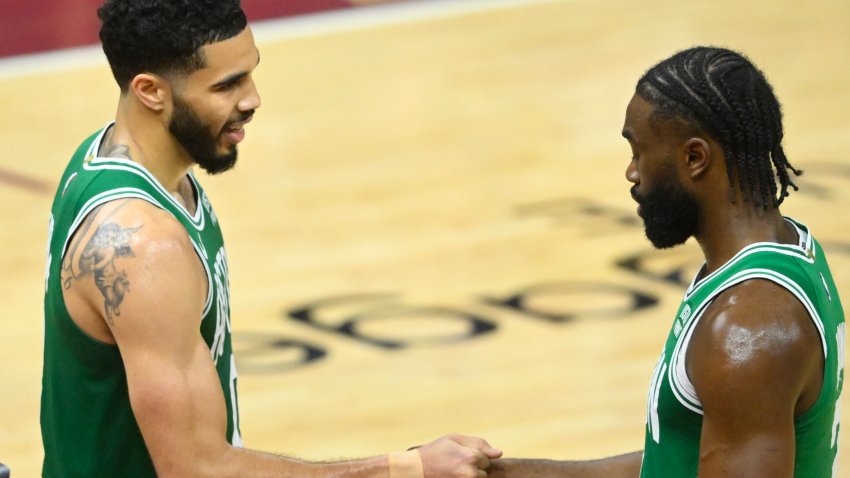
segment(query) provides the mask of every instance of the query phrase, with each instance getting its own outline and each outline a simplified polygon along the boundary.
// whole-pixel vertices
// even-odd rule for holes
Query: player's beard
[[[201,168],[211,174],[217,174],[231,169],[237,161],[238,151],[236,145],[231,145],[225,153],[219,153],[218,148],[221,132],[216,137],[211,133],[212,125],[203,121],[191,107],[188,103],[175,96],[173,100],[173,113],[169,123],[169,129],[171,133]]]
[[[656,186],[644,196],[640,196],[633,186],[631,193],[633,197],[641,205],[641,213],[644,223],[645,234],[655,248],[662,249],[682,244],[696,234],[700,215],[700,208],[695,198],[670,175],[667,180]]]

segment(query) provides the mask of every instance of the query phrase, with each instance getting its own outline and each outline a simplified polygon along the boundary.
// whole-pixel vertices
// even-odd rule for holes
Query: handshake
[[[481,438],[455,434],[449,434],[425,445],[417,447],[406,453],[398,453],[389,455],[390,465],[390,478],[422,477],[427,478],[467,478],[488,477],[487,471],[491,464],[491,460],[496,459],[502,456],[502,452],[490,446],[488,442]]]

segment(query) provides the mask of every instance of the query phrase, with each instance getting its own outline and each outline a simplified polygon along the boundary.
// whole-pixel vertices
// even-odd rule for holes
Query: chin
[[[646,236],[655,249],[669,249],[686,243],[691,236],[689,235],[684,237],[680,236],[674,236],[658,235],[646,233]]]

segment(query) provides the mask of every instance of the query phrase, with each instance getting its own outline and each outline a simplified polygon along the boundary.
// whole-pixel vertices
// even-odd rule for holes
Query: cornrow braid
[[[741,54],[727,49],[708,47],[695,47],[678,53],[654,66],[645,73],[638,82],[636,92],[654,105],[653,116],[672,121],[688,131],[707,133],[722,145],[725,154],[730,188],[729,199],[735,203],[739,188],[743,200],[764,208],[778,207],[789,194],[788,187],[799,190],[788,171],[798,176],[803,173],[790,164],[781,145],[783,134],[781,106],[763,73]]]

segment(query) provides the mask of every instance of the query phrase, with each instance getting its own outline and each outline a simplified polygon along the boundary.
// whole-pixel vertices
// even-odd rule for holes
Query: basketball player
[[[650,383],[644,451],[596,461],[496,460],[490,477],[674,477],[821,478],[834,476],[843,374],[845,329],[843,309],[823,251],[806,226],[780,214],[779,207],[791,187],[797,189],[789,173],[799,175],[786,158],[781,143],[783,136],[780,106],[764,75],[744,56],[726,49],[698,47],[683,51],[651,68],[640,80],[626,111],[623,135],[632,147],[632,158],[625,172],[648,238],[656,248],[671,248],[695,236],[706,259],[684,296]]]
[[[240,477],[287,476],[310,477],[483,477],[490,459],[501,455],[481,439],[451,434],[412,451],[337,463],[314,463],[242,449],[229,312],[228,265],[218,219],[191,169],[196,164],[213,175],[230,169],[237,160],[237,147],[261,101],[251,76],[260,58],[238,0],[107,0],[99,10],[103,47],[121,92],[115,120],[85,140],[74,154],[62,178],[52,208],[45,297],[45,346],[41,416],[45,477]]]

